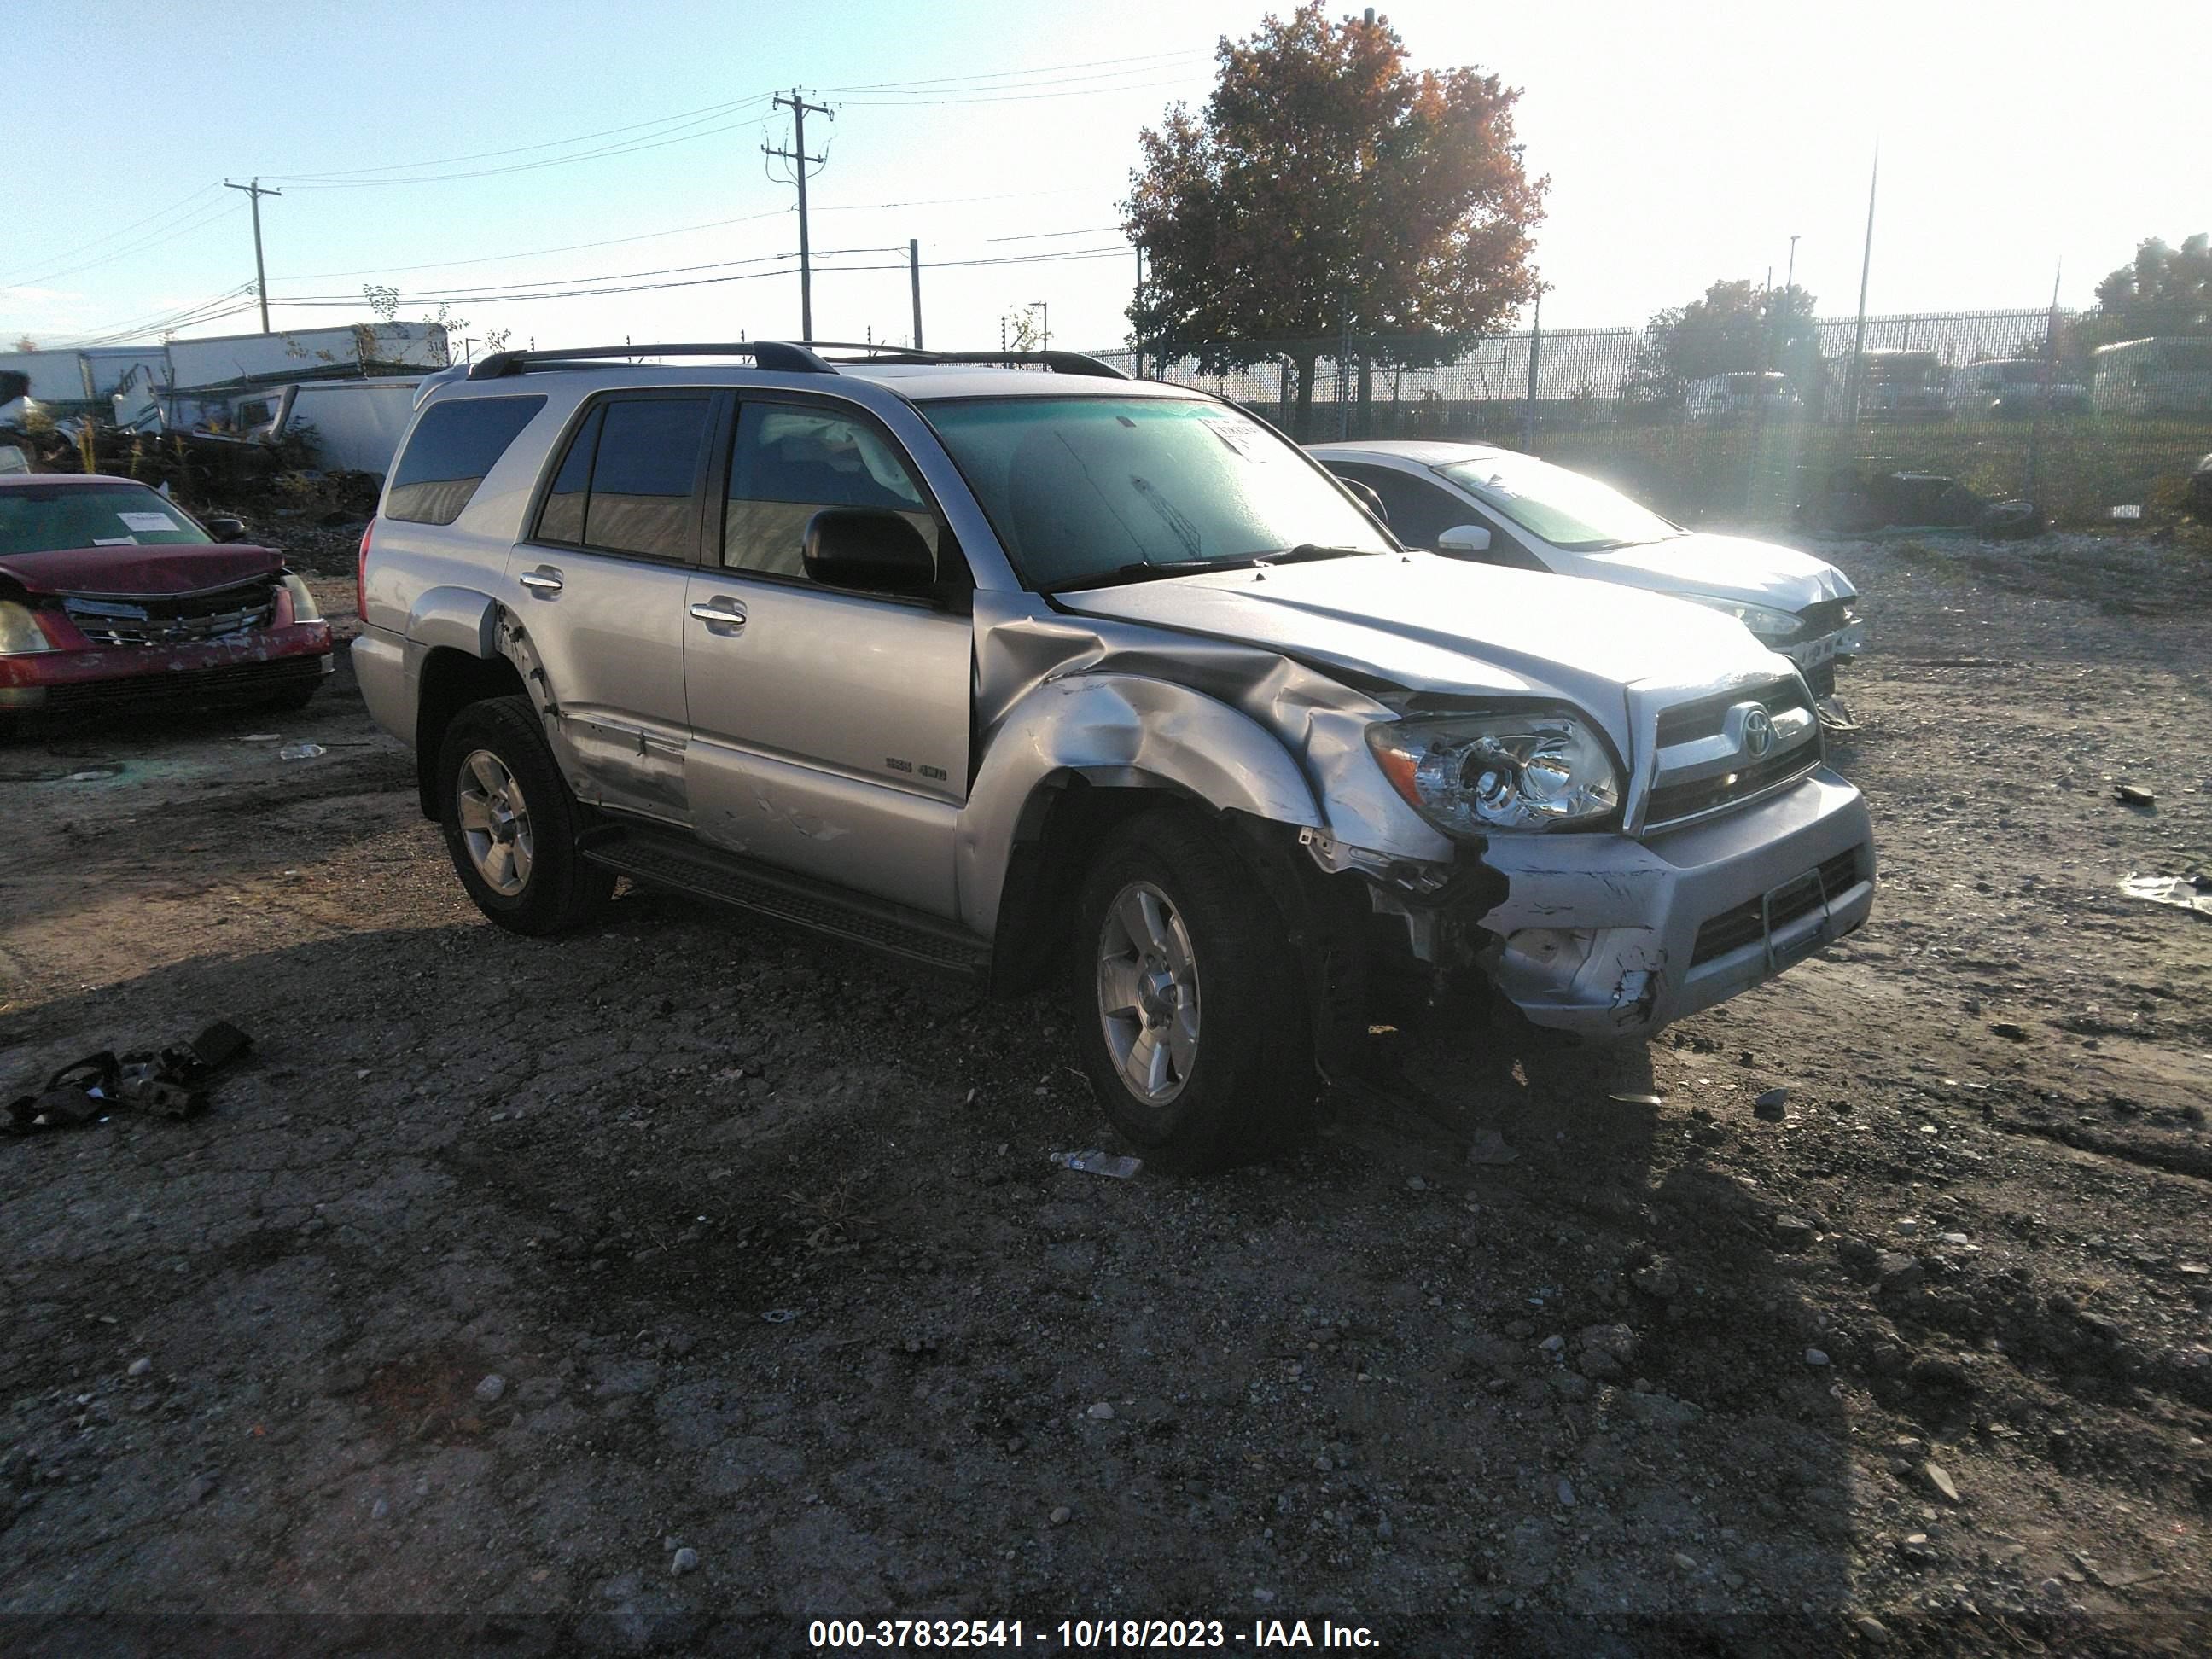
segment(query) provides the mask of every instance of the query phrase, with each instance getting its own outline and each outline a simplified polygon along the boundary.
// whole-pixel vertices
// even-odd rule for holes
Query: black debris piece
[[[8,1104],[5,1132],[15,1137],[86,1124],[118,1106],[179,1121],[199,1115],[209,1105],[205,1085],[215,1073],[249,1051],[252,1043],[246,1033],[227,1022],[217,1021],[187,1043],[120,1054],[103,1050],[59,1069],[38,1092],[20,1097]]]

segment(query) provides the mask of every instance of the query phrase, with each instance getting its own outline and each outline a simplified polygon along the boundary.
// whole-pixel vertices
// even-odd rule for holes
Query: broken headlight
[[[42,630],[31,610],[20,603],[0,600],[0,656],[15,655],[49,652],[56,648]]]
[[[304,580],[297,574],[288,570],[283,574],[282,583],[290,597],[292,621],[296,623],[321,620],[321,613]]]
[[[1478,836],[1490,832],[1587,827],[1613,814],[1620,800],[1620,775],[1607,744],[1583,716],[1562,709],[1419,717],[1370,726],[1367,739],[1378,763],[1399,793],[1428,821],[1451,836]]]
[[[1742,623],[1761,643],[1776,644],[1794,640],[1802,629],[1802,621],[1796,614],[1716,595],[1681,594],[1674,596],[1732,616]]]

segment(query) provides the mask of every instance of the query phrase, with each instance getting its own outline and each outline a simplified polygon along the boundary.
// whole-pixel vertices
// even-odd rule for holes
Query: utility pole
[[[772,149],[763,143],[763,155],[790,161],[797,190],[799,225],[803,337],[811,340],[813,336],[811,299],[811,259],[807,201],[808,167],[823,165],[827,156],[811,156],[806,153],[804,132],[805,116],[811,112],[835,118],[830,106],[807,103],[796,87],[787,97],[779,94],[772,101],[774,107],[788,107],[793,112],[794,122],[793,148],[790,150]]]
[[[1785,291],[1794,286],[1794,268],[1796,247],[1801,238],[1799,234],[1792,234],[1789,239],[1790,246],[1787,274],[1785,277]]]
[[[1862,283],[1856,322],[1853,354],[1850,376],[1849,423],[1856,427],[1863,393],[1863,356],[1864,346],[1866,312],[1871,256],[1871,239],[1874,225],[1879,167],[1879,149],[1876,146],[1870,179],[1869,210],[1863,260]]]
[[[919,270],[918,239],[909,238],[909,265],[913,325],[913,346],[918,350],[923,348],[922,312]]]
[[[270,332],[258,202],[262,196],[282,196],[281,190],[259,186],[257,176],[250,184],[242,185],[226,180],[225,187],[236,189],[248,194],[251,199],[258,299],[262,333],[265,335]]]

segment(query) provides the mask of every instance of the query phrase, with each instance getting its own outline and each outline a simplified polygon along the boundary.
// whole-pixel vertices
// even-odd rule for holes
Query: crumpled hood
[[[234,544],[93,547],[0,556],[0,573],[33,593],[127,598],[167,597],[218,588],[276,574],[284,565],[282,554],[263,546]]]
[[[1662,541],[1591,553],[1565,553],[1562,571],[1660,592],[1705,593],[1795,612],[1819,601],[1854,598],[1857,591],[1842,572],[1819,558],[1778,544],[1727,535],[1695,532]]]
[[[1622,736],[1629,685],[1687,691],[1792,672],[1734,619],[1720,613],[1634,589],[1417,554],[1341,558],[1268,569],[1206,573],[1058,595],[1073,611],[1266,646],[1324,668],[1335,667],[1419,691],[1564,698],[1584,708]]]

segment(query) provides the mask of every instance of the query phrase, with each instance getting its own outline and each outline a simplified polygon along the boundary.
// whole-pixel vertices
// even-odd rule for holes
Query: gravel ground
[[[88,1049],[161,1044],[227,1017],[258,1040],[194,1122],[129,1117],[0,1147],[0,1628],[15,1650],[793,1650],[811,1618],[1023,1620],[1026,1647],[1078,1618],[1220,1620],[1228,1648],[1261,1646],[1271,1620],[1368,1626],[1390,1651],[2205,1651],[2210,1593],[2212,921],[2123,896],[2124,875],[2185,871],[2212,853],[2203,566],[2159,546],[2053,538],[2030,548],[1905,541],[1826,549],[1868,590],[1875,649],[1845,680],[1863,729],[1835,750],[1875,809],[1883,889],[1870,926],[1820,960],[1635,1048],[1578,1048],[1504,1027],[1376,1036],[1370,1084],[1277,1162],[1204,1182],[1066,1173],[1047,1158],[1102,1135],[1050,1000],[1006,1004],[768,925],[632,892],[601,929],[553,945],[514,939],[477,916],[413,804],[408,757],[369,726],[348,673],[304,716],[214,715],[52,734],[0,750],[0,1048],[10,1093]],[[331,614],[349,608],[350,533],[316,538]],[[337,1615],[437,1614],[443,1623],[339,1625]],[[2112,799],[2121,779],[2156,792],[2148,809]],[[287,763],[266,732],[327,751]]]

